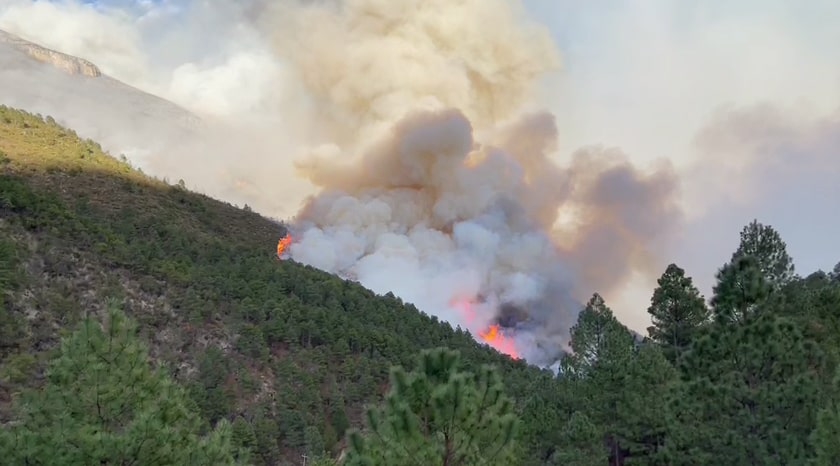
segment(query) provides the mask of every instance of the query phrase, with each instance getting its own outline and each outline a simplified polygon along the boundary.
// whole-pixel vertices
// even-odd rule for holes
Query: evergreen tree
[[[420,356],[418,369],[407,374],[400,366],[391,370],[391,389],[382,407],[368,410],[368,432],[351,431],[347,465],[430,465],[452,466],[461,465],[511,465],[514,440],[518,420],[512,410],[512,403],[504,393],[504,388],[494,368],[484,365],[478,374],[460,372],[457,368],[460,358],[458,352],[442,348],[424,351]]]
[[[564,357],[560,368],[563,376],[569,378],[585,378],[598,365],[600,361],[615,362],[618,355],[626,356],[633,345],[633,336],[614,316],[612,311],[606,304],[599,294],[595,293],[578,316],[577,322],[571,329],[571,340],[570,345],[573,353]]]
[[[209,346],[203,351],[198,360],[198,372],[197,376],[191,385],[189,391],[197,404],[203,417],[213,424],[233,409],[234,394],[226,382],[231,372],[231,363],[219,347]]]
[[[603,443],[602,431],[581,411],[574,411],[569,418],[561,437],[562,444],[551,458],[551,464],[558,466],[587,466],[603,464],[606,456],[606,450]]]
[[[660,346],[668,360],[675,363],[680,355],[685,351],[697,334],[698,329],[708,321],[709,313],[702,296],[694,285],[690,277],[685,276],[684,270],[674,264],[670,264],[658,281],[658,286],[654,291],[648,312],[651,316],[653,325],[648,328],[649,337]]]
[[[667,404],[662,401],[668,398],[672,386],[678,381],[678,372],[657,345],[646,344],[641,346],[628,366],[623,385],[619,389],[623,395],[617,411],[618,431],[623,440],[622,446],[633,465],[654,465],[665,464],[664,449],[667,441],[669,412]]]
[[[827,403],[819,412],[817,416],[817,423],[816,428],[812,435],[812,440],[815,450],[815,466],[834,466],[840,463],[840,404],[838,400],[837,394],[840,394],[840,369],[835,373],[832,396],[827,397]]]
[[[232,440],[235,445],[240,448],[238,458],[244,461],[250,461],[252,453],[257,449],[257,438],[253,426],[247,421],[241,417],[239,417],[232,423]]]
[[[704,336],[694,344],[684,359],[686,379],[673,393],[672,404],[674,424],[669,430],[668,447],[671,464],[702,465],[807,465],[812,455],[809,437],[813,430],[819,397],[819,383],[815,375],[822,363],[821,353],[790,320],[766,314],[744,325],[717,326],[714,332]]]
[[[568,452],[569,448],[590,451],[601,451],[604,459],[608,457],[623,458],[630,443],[626,438],[628,421],[621,417],[627,394],[624,388],[629,377],[628,369],[634,358],[635,341],[630,331],[619,322],[601,297],[596,292],[578,316],[578,320],[571,330],[571,346],[574,353],[564,358],[561,364],[561,372],[564,382],[570,385],[573,392],[577,395],[573,401],[573,409],[586,413],[586,421],[591,423],[599,434],[594,436],[579,434],[575,444],[558,446],[559,456],[573,458],[577,454]],[[577,419],[571,426],[585,433],[588,428],[582,419]],[[597,440],[594,445],[580,445],[581,439]]]
[[[771,294],[771,288],[760,270],[757,259],[753,256],[736,257],[731,263],[725,265],[717,274],[717,283],[713,289],[714,295],[711,302],[715,317],[718,322],[739,322],[743,323],[758,315],[760,309],[766,309],[766,306],[761,306]]]
[[[323,438],[317,427],[313,426],[308,426],[304,429],[305,451],[310,457],[318,457],[324,454],[325,451]]]
[[[0,447],[8,464],[80,465],[87,464],[149,464],[218,465],[235,464],[230,424],[223,420],[206,438],[199,436],[203,425],[184,390],[169,379],[165,372],[150,366],[146,348],[136,337],[134,324],[112,303],[108,310],[108,319],[104,329],[92,319],[85,319],[78,329],[62,341],[59,353],[49,366],[46,385],[43,390],[27,393],[20,410],[21,423],[8,430],[0,431]]]
[[[778,232],[770,226],[761,224],[757,220],[753,220],[750,224],[746,225],[740,233],[740,245],[732,257],[731,263],[741,257],[750,256],[755,257],[759,271],[771,288],[775,290],[788,283],[794,278],[795,267],[791,258],[786,251],[786,244],[781,238]]]

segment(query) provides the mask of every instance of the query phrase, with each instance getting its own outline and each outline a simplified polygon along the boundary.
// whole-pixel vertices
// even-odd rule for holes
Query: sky
[[[638,165],[670,162],[678,172],[685,219],[678,232],[657,251],[667,261],[683,266],[708,298],[716,271],[737,247],[739,229],[754,218],[777,229],[785,241],[800,273],[831,269],[840,259],[835,239],[840,237],[840,183],[836,183],[840,170],[840,64],[835,44],[840,43],[840,1],[733,0],[721,3],[696,0],[606,0],[599,2],[567,0],[523,0],[526,11],[549,30],[559,51],[561,67],[542,78],[538,103],[555,113],[559,135],[558,159],[565,160],[578,148],[591,145],[620,148]],[[273,58],[273,51],[242,23],[257,1],[101,0],[95,4],[110,16],[90,27],[96,14],[71,1],[33,2],[26,0],[0,0],[0,27],[57,49],[94,60],[106,73],[200,113],[246,118],[256,112],[272,113],[274,106],[294,101],[296,92],[275,85],[286,77],[287,69]],[[629,286],[614,300],[617,314],[641,331],[653,284],[649,276]]]
[[[833,46],[840,41],[840,30],[836,26],[840,3],[829,1],[742,0],[723,2],[653,0],[644,2],[623,1],[581,2],[570,0],[526,0],[527,7],[549,27],[563,54],[564,69],[546,85],[570,148],[596,141],[620,147],[638,159],[666,157],[683,169],[690,222],[672,254],[677,263],[688,269],[709,296],[714,270],[736,249],[740,227],[754,217],[780,231],[800,273],[831,269],[840,259],[835,239],[840,237],[840,186],[837,182],[840,139],[837,111],[840,106],[840,60]],[[761,122],[759,112],[754,112],[756,129],[740,133],[751,142],[731,140],[718,146],[697,143],[698,135],[712,124],[719,135],[727,130],[715,121],[722,109],[745,113],[756,106],[769,106],[789,115],[780,132],[772,135],[773,122]],[[706,157],[720,160],[718,175],[702,176],[691,182],[698,159]],[[799,128],[784,137],[784,130]],[[743,163],[745,169],[731,170]],[[809,131],[823,131],[818,137]]]

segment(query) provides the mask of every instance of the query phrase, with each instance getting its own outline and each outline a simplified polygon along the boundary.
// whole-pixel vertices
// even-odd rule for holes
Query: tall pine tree
[[[649,337],[660,346],[667,359],[673,363],[683,354],[697,334],[699,329],[708,322],[709,313],[703,297],[693,283],[691,278],[686,276],[684,270],[674,264],[670,264],[658,281],[658,286],[654,291],[648,312],[651,316],[653,325],[648,328]]]
[[[762,306],[771,294],[772,288],[761,271],[757,259],[753,256],[742,256],[734,258],[732,263],[724,265],[717,274],[717,282],[713,289],[714,294],[711,302],[715,320],[720,323],[744,323],[757,316],[761,310],[766,310],[768,306]]]
[[[10,429],[0,430],[0,445],[6,464],[80,465],[85,464],[134,464],[235,465],[235,450],[232,445],[230,424],[223,420],[208,436],[200,436],[204,422],[199,418],[184,389],[173,382],[163,370],[152,368],[149,362],[147,349],[136,337],[134,324],[112,303],[109,307],[108,318],[104,328],[91,318],[86,319],[76,331],[62,341],[58,355],[49,366],[46,385],[42,390],[27,393],[19,409],[21,422]]]
[[[550,464],[558,466],[587,466],[604,464],[606,458],[602,430],[592,422],[584,412],[575,410],[570,416],[561,435],[562,443],[550,459]]]
[[[814,466],[834,466],[840,463],[840,399],[837,398],[840,393],[840,370],[835,369],[836,371],[833,381],[830,396],[826,397],[826,401],[818,413],[816,427],[811,438],[815,451],[815,457]]]
[[[578,320],[571,330],[571,346],[573,353],[565,357],[561,363],[561,379],[577,395],[573,401],[573,410],[585,413],[585,418],[570,418],[568,427],[573,435],[568,439],[575,443],[558,446],[557,457],[573,461],[581,460],[573,450],[587,451],[586,457],[595,452],[600,452],[603,459],[619,460],[625,456],[632,441],[627,438],[627,424],[620,414],[627,401],[624,387],[628,378],[628,368],[633,364],[635,341],[631,332],[617,320],[600,295],[595,293],[578,316]],[[597,443],[579,443],[593,441]]]
[[[571,330],[571,340],[570,345],[573,353],[564,357],[560,369],[563,376],[567,378],[586,378],[602,360],[604,364],[611,364],[621,357],[627,357],[634,344],[633,336],[615,317],[612,311],[599,294],[595,293],[578,316],[578,320]]]
[[[674,422],[668,432],[669,465],[808,465],[812,455],[810,439],[820,398],[819,383],[815,375],[823,363],[821,352],[811,341],[804,338],[799,328],[790,320],[767,314],[740,325],[716,325],[715,331],[705,335],[693,344],[683,361],[684,382],[673,392],[671,408]]]
[[[795,268],[793,262],[786,249],[786,245],[777,231],[768,225],[761,224],[756,219],[743,228],[740,234],[740,243],[730,262],[734,262],[738,258],[748,256],[754,257],[759,271],[771,288],[775,290],[790,282],[794,277]]]
[[[656,465],[665,464],[664,449],[667,443],[669,410],[665,402],[673,385],[678,381],[678,371],[666,358],[659,346],[647,343],[641,346],[635,354],[633,359],[627,368],[627,375],[621,388],[623,396],[618,411],[620,433],[623,439],[624,454],[631,459],[629,464],[640,465]]]
[[[512,454],[518,422],[498,374],[492,367],[484,366],[477,375],[458,371],[459,353],[443,348],[425,351],[420,355],[418,370],[408,373],[398,366],[392,370],[391,388],[383,407],[368,410],[368,428],[366,432],[350,431],[350,445],[346,464],[356,466],[416,465],[431,466],[504,465],[513,464]]]

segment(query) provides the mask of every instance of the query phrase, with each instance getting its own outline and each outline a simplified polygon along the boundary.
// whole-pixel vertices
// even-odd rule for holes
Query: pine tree
[[[759,314],[759,310],[767,308],[763,305],[771,294],[771,287],[760,270],[757,259],[753,256],[736,257],[731,263],[725,265],[717,274],[717,283],[713,289],[714,295],[711,302],[715,319],[719,322],[737,322],[744,323]]]
[[[304,430],[305,448],[304,448],[307,455],[311,457],[319,457],[324,454],[325,450],[323,438],[318,428],[314,426],[307,426]]]
[[[225,465],[235,464],[230,424],[223,420],[207,437],[198,436],[204,424],[191,404],[185,390],[170,380],[164,371],[150,366],[146,347],[135,336],[135,325],[111,302],[104,330],[94,319],[85,319],[77,330],[62,341],[58,355],[49,366],[46,385],[43,390],[27,393],[20,409],[20,423],[9,430],[0,431],[0,445],[9,464],[81,465],[86,464],[172,464],[195,465],[212,464]]]
[[[601,429],[592,422],[583,411],[573,411],[563,431],[561,438],[562,443],[555,453],[551,456],[551,464],[559,466],[587,466],[603,464],[607,453],[603,443],[603,435]]]
[[[815,449],[815,457],[814,466],[834,466],[840,463],[840,401],[837,397],[840,392],[840,370],[837,370],[833,382],[833,396],[827,397],[827,403],[820,410],[817,416],[817,424],[811,438]]]
[[[660,346],[668,360],[675,363],[679,357],[688,347],[697,334],[698,329],[709,320],[709,311],[706,306],[704,300],[690,278],[685,276],[684,270],[674,264],[670,264],[658,281],[658,286],[654,291],[648,311],[652,318],[653,326],[648,328],[649,337]]]
[[[731,263],[740,257],[751,256],[755,258],[759,271],[771,288],[775,290],[788,283],[794,278],[795,267],[791,258],[786,251],[786,245],[777,231],[770,226],[761,224],[757,220],[753,220],[750,224],[746,225],[740,233],[740,245],[732,257]]]
[[[238,458],[244,461],[250,461],[251,456],[258,446],[255,432],[253,426],[242,417],[238,417],[232,424],[232,440],[235,445],[241,449],[237,458]]]
[[[664,448],[667,442],[669,410],[667,404],[663,402],[668,396],[672,387],[678,380],[678,372],[657,345],[645,344],[639,348],[627,369],[627,375],[621,388],[622,397],[617,414],[619,432],[624,440],[622,444],[634,465],[650,465],[667,464],[664,460]]]
[[[633,347],[633,336],[625,327],[616,320],[611,309],[607,305],[599,294],[595,293],[578,316],[578,320],[571,330],[571,340],[570,345],[573,353],[563,358],[560,370],[565,378],[584,378],[602,361],[615,361],[617,354],[628,355],[627,351]]]
[[[627,423],[621,416],[622,407],[626,402],[625,386],[628,378],[628,368],[632,363],[635,351],[635,342],[631,332],[617,320],[600,295],[596,292],[578,316],[578,320],[571,330],[571,346],[574,353],[564,358],[561,364],[561,375],[565,383],[570,384],[577,397],[573,402],[573,409],[585,412],[587,421],[599,432],[595,437],[583,436],[590,439],[597,438],[597,443],[593,445],[559,445],[559,456],[576,457],[569,449],[583,449],[589,451],[601,451],[603,459],[624,457],[629,442],[625,436]],[[585,424],[578,424],[582,429]],[[574,422],[582,423],[580,419]]]
[[[807,465],[812,455],[809,437],[813,429],[817,407],[820,399],[819,382],[814,375],[824,362],[820,350],[802,336],[801,330],[789,320],[771,315],[764,315],[743,325],[717,325],[715,331],[695,342],[683,361],[686,380],[673,392],[672,402],[673,424],[669,430],[668,445],[670,464],[762,465]]]
[[[443,348],[424,351],[420,356],[418,369],[407,374],[400,366],[392,369],[391,388],[383,407],[368,410],[368,431],[362,433],[351,429],[347,465],[418,465],[429,466],[504,465],[513,464],[512,454],[518,420],[512,410],[512,404],[505,394],[500,378],[494,368],[484,365],[477,375],[458,371],[459,353]]]

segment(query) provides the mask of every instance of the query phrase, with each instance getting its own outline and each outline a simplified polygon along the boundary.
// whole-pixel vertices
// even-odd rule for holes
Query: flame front
[[[518,353],[515,345],[513,341],[505,337],[501,329],[498,324],[493,324],[486,330],[479,332],[479,337],[485,342],[500,352],[508,355],[515,359],[519,359]]]
[[[504,330],[497,324],[493,324],[485,329],[477,332],[478,338],[482,341],[498,351],[515,359],[521,359],[515,345],[514,341],[504,335]],[[472,307],[473,303],[468,300],[456,300],[451,304],[463,314],[467,322],[468,326],[472,327],[476,319],[475,311]]]
[[[277,250],[277,258],[281,258],[283,254],[292,243],[292,238],[290,234],[288,234],[278,241]]]

